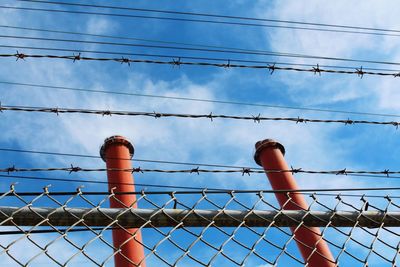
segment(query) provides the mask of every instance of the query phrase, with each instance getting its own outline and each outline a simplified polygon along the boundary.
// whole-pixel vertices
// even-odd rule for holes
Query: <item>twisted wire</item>
[[[6,173],[23,172],[43,172],[64,171],[69,173],[86,172],[106,172],[104,171],[113,172],[147,173],[181,173],[196,174],[198,175],[202,173],[239,173],[243,176],[246,175],[264,173],[290,173],[295,174],[299,173],[310,174],[344,175],[362,174],[381,175],[384,177],[389,177],[392,175],[400,174],[400,171],[392,171],[388,169],[385,169],[381,171],[357,170],[348,170],[347,168],[336,170],[309,170],[301,168],[294,168],[283,170],[279,169],[265,169],[263,170],[247,168],[239,169],[202,169],[199,167],[191,169],[168,170],[162,169],[150,169],[138,167],[136,168],[83,168],[72,165],[69,167],[35,168],[18,168],[14,165],[10,167],[0,169],[0,172]]]
[[[0,57],[5,58],[10,58],[12,57],[22,61],[29,58],[39,59],[39,58],[71,60],[73,62],[82,60],[83,61],[117,62],[122,64],[126,64],[129,66],[133,63],[140,63],[155,64],[177,66],[181,66],[185,65],[192,66],[205,66],[223,68],[234,68],[257,69],[266,70],[271,74],[279,70],[301,72],[309,72],[320,75],[324,73],[345,74],[356,75],[361,78],[365,75],[396,77],[400,77],[400,72],[390,72],[368,71],[362,67],[351,70],[329,69],[321,68],[318,64],[314,67],[309,68],[291,67],[277,66],[276,64],[272,65],[256,65],[234,64],[229,61],[226,63],[200,62],[188,61],[183,61],[179,58],[168,61],[145,59],[131,59],[127,57],[116,58],[104,57],[88,57],[80,55],[55,55],[33,54],[29,54],[19,53],[17,50],[17,53],[11,54],[0,54]]]
[[[375,125],[390,125],[395,127],[398,129],[400,122],[396,121],[359,120],[347,119],[315,119],[295,117],[265,117],[260,114],[257,115],[245,116],[228,115],[208,113],[210,114],[192,114],[176,113],[150,112],[128,111],[104,110],[83,109],[63,108],[53,107],[55,108],[45,107],[19,106],[2,105],[0,104],[0,112],[7,111],[28,112],[52,113],[57,115],[66,113],[79,114],[86,114],[106,116],[118,115],[119,116],[131,116],[136,117],[138,116],[158,118],[169,118],[202,119],[209,119],[211,122],[215,119],[221,119],[238,120],[251,121],[255,123],[259,123],[263,121],[284,121],[293,122],[297,124],[304,123],[336,123],[344,125],[354,125],[358,124]]]

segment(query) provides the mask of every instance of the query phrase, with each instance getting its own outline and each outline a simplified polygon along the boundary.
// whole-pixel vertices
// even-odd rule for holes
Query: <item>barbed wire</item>
[[[156,160],[135,158],[133,159],[129,158],[125,158],[105,157],[105,159],[111,159],[126,160],[138,162],[145,162],[165,164],[182,165],[199,167],[226,168],[238,169],[242,170],[244,169],[259,170],[263,170],[263,168],[257,167],[241,166],[233,165],[204,163],[194,162],[186,162],[174,161]],[[100,156],[90,155],[77,154],[56,152],[43,151],[31,150],[15,149],[7,148],[0,148],[0,151],[11,152],[24,153],[39,154],[57,156],[79,157],[88,158],[93,158],[97,159],[101,158]],[[349,176],[359,177],[374,178],[378,178],[383,177],[378,175],[356,174],[347,174]],[[390,178],[400,179],[400,176],[390,176]]]
[[[206,57],[204,56],[187,56],[180,54],[178,55],[174,54],[134,53],[118,51],[105,51],[81,49],[73,49],[62,47],[43,47],[8,45],[0,44],[0,48],[12,48],[17,50],[22,49],[31,50],[64,52],[65,53],[70,52],[74,55],[79,53],[84,54],[100,54],[112,56],[118,56],[137,57],[178,59],[206,61],[218,62],[222,62],[222,64],[230,63],[246,63],[281,66],[304,67],[314,68],[316,64],[299,63],[275,61],[259,60],[255,60],[239,58]],[[319,68],[329,69],[330,68],[336,69],[353,70],[357,69],[357,66],[349,66],[320,64]],[[385,72],[400,73],[400,69],[376,68],[363,66],[363,70]],[[382,64],[399,65],[400,63],[394,62],[385,62]],[[365,62],[362,60],[351,59],[349,60],[353,62]],[[373,62],[379,65],[379,61],[365,61],[366,62]]]
[[[381,171],[355,170],[348,170],[347,168],[336,170],[308,170],[301,168],[296,168],[292,167],[286,170],[268,169],[261,170],[248,168],[238,169],[202,169],[199,167],[191,169],[168,170],[162,169],[150,169],[138,167],[136,168],[83,168],[71,164],[71,167],[34,168],[18,168],[14,165],[6,168],[0,169],[0,172],[6,173],[23,172],[41,172],[64,171],[69,173],[84,172],[117,172],[144,173],[148,172],[153,173],[181,173],[196,174],[198,175],[202,173],[239,173],[243,176],[246,175],[262,173],[290,173],[295,174],[299,173],[312,174],[326,174],[337,175],[360,174],[364,174],[381,175],[387,177],[391,177],[389,175],[400,174],[400,171],[391,171],[388,169]]]
[[[163,49],[183,51],[192,51],[213,53],[236,54],[263,56],[283,57],[322,60],[339,61],[357,63],[362,64],[366,63],[388,65],[396,66],[400,65],[400,63],[396,62],[372,60],[358,59],[338,57],[326,56],[320,56],[294,53],[270,51],[255,51],[231,49],[216,49],[195,47],[163,45],[154,45],[135,43],[125,43],[117,42],[97,41],[73,39],[67,39],[43,37],[28,36],[8,35],[0,35],[0,38],[5,39],[9,38],[12,39],[16,39],[40,41],[57,42],[61,42],[85,44],[90,44],[114,46],[123,47],[140,47],[148,49],[152,48],[155,49]]]
[[[152,98],[167,99],[183,101],[204,102],[208,103],[223,104],[246,106],[268,108],[283,109],[318,112],[331,113],[347,114],[358,115],[373,116],[388,117],[400,117],[398,114],[393,114],[370,112],[354,111],[344,110],[328,109],[308,107],[296,106],[277,105],[264,103],[240,102],[236,101],[213,99],[183,97],[169,96],[163,95],[145,94],[132,92],[122,91],[116,91],[89,89],[73,87],[39,84],[5,81],[0,80],[0,84],[4,84],[14,86],[24,86],[33,88],[48,89],[72,91],[76,92],[80,92],[95,93],[116,95],[131,96],[135,96]]]
[[[126,64],[129,66],[133,63],[141,63],[154,64],[178,66],[188,65],[189,66],[205,66],[223,68],[234,68],[257,69],[261,69],[268,70],[269,74],[273,74],[274,72],[279,70],[301,72],[309,72],[320,75],[324,73],[345,74],[356,75],[361,78],[365,75],[396,77],[400,77],[400,72],[389,72],[367,71],[362,66],[353,70],[325,69],[320,67],[319,64],[310,68],[291,67],[277,66],[276,64],[270,65],[258,65],[238,64],[234,64],[229,61],[225,63],[217,63],[202,61],[204,62],[183,61],[179,58],[168,61],[147,59],[131,59],[127,57],[116,58],[108,57],[87,57],[80,54],[74,55],[56,55],[34,54],[19,53],[17,50],[17,53],[11,54],[0,54],[0,57],[5,58],[13,57],[22,61],[29,58],[40,59],[38,58],[57,59],[71,60],[74,62],[82,60],[83,61],[117,62],[122,64]]]
[[[214,114],[212,112],[208,114],[192,114],[176,113],[150,112],[128,111],[104,110],[83,109],[61,108],[56,107],[52,108],[46,107],[18,106],[2,105],[0,104],[0,112],[5,111],[28,112],[53,113],[58,115],[63,113],[84,114],[88,114],[106,116],[118,115],[119,116],[140,116],[157,118],[167,118],[167,117],[191,119],[209,119],[211,122],[215,119],[222,119],[239,120],[252,121],[255,123],[259,123],[263,121],[284,121],[293,122],[297,124],[304,123],[337,123],[345,125],[365,124],[372,125],[390,125],[395,127],[398,129],[400,122],[394,121],[381,121],[365,120],[339,119],[313,119],[297,117],[267,117],[261,116],[261,114],[249,116]]]
[[[183,42],[154,39],[140,38],[136,37],[118,36],[113,35],[97,34],[90,32],[84,32],[70,31],[59,29],[41,28],[16,26],[14,25],[5,25],[0,24],[0,28],[21,30],[39,32],[61,34],[66,35],[70,35],[87,36],[95,38],[103,38],[117,40],[142,41],[142,42],[162,44],[181,45],[191,47],[209,48],[216,49],[230,50],[247,52],[266,53],[271,53],[272,51],[263,50],[257,49],[250,49],[241,47],[221,46],[213,45],[209,45],[202,43],[189,43]],[[79,50],[75,51],[84,53],[84,51]],[[361,62],[356,59],[355,58],[356,62]],[[19,46],[15,48],[20,48]],[[129,55],[134,55],[133,53]]]

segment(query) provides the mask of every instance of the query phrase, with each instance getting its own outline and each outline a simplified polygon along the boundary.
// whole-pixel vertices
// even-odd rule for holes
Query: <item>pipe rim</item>
[[[256,141],[255,148],[256,150],[254,154],[254,159],[256,163],[260,166],[262,166],[261,162],[259,158],[260,155],[262,151],[263,150],[267,148],[276,148],[280,150],[284,157],[285,153],[285,149],[283,145],[273,139],[265,139],[257,142]]]
[[[130,154],[130,158],[131,160],[134,154],[134,147],[133,145],[126,137],[118,135],[113,135],[115,136],[111,136],[105,139],[103,144],[100,149],[100,155],[104,162],[106,162],[106,154],[105,156],[106,151],[110,145],[115,144],[120,144],[126,146],[128,149]]]

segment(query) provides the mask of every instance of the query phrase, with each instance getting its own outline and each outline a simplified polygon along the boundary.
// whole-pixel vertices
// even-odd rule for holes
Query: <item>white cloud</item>
[[[40,150],[57,151],[97,155],[104,138],[116,134],[124,135],[134,142],[136,150],[135,158],[244,165],[255,165],[252,158],[256,141],[266,138],[274,138],[286,146],[288,164],[309,169],[370,168],[353,156],[350,150],[357,142],[366,142],[371,135],[366,133],[354,136],[343,134],[341,126],[314,124],[296,124],[285,122],[265,122],[258,124],[252,122],[228,121],[216,119],[212,122],[205,120],[192,120],[165,118],[157,119],[151,118],[103,117],[92,115],[61,115],[3,112],[0,124],[3,142],[23,148]],[[118,90],[170,96],[218,99],[231,95],[228,90],[238,90],[243,88],[227,88],[227,83],[235,85],[242,79],[249,79],[260,87],[265,88],[265,78],[236,76],[240,72],[228,70],[215,71],[206,82],[197,81],[191,75],[166,73],[169,78],[148,75],[135,66],[129,67],[113,63],[68,62],[44,60],[28,60],[20,63],[11,59],[6,62],[8,67],[2,67],[2,77],[19,81],[107,90]],[[27,88],[22,89],[3,87],[0,101],[5,105],[31,105],[143,111],[152,111],[186,113],[212,113],[247,115],[284,116],[297,116],[299,112],[193,102],[83,93]],[[353,108],[373,105],[378,110],[397,111],[399,95],[396,90],[396,81],[367,77],[361,80],[354,77],[324,75],[316,78],[311,74],[276,73],[270,78],[283,84],[281,91],[287,100],[305,106],[346,104]],[[272,50],[310,54],[344,57],[362,57],[374,50],[385,56],[397,48],[397,39],[390,37],[382,37],[342,35],[300,31],[269,30],[264,33]],[[340,24],[367,25],[373,27],[396,27],[395,2],[388,5],[373,2],[360,6],[358,2],[307,3],[296,1],[278,2],[271,9],[268,2],[261,8],[258,16],[321,22],[331,22],[343,17]],[[263,189],[269,186],[264,175],[242,176],[238,174],[193,176],[138,174],[136,182],[198,186]],[[297,179],[302,188],[330,188],[359,187],[369,185],[368,181],[345,177],[299,175]],[[102,160],[60,159],[32,156],[29,164],[47,167],[58,165],[68,166],[70,162],[83,167],[102,167]],[[119,26],[110,20],[95,18],[83,23],[85,31],[101,34],[116,32]],[[268,102],[268,97],[259,97],[257,101]],[[250,97],[253,88],[244,88]],[[176,167],[163,165],[158,167],[167,169]],[[21,167],[29,162],[16,162]],[[380,21],[385,15],[385,25]],[[353,100],[362,102],[353,105]],[[360,16],[354,16],[355,9]],[[392,60],[399,58],[393,55]]]
[[[117,23],[113,22],[112,20],[106,19],[102,17],[90,17],[86,23],[86,29],[82,32],[86,32],[94,34],[108,34],[111,32],[113,32],[118,29],[118,27]]]

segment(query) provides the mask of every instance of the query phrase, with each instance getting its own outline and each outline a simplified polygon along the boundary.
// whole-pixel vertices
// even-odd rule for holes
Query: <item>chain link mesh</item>
[[[122,252],[119,247],[113,247],[111,230],[126,231],[130,228],[136,228],[141,231],[143,239],[141,243],[145,252],[144,262],[150,266],[307,266],[307,261],[303,260],[296,244],[296,230],[304,227],[312,231],[314,225],[320,227],[320,239],[326,241],[338,266],[397,266],[400,243],[400,216],[398,212],[400,199],[396,197],[322,193],[304,194],[309,204],[309,209],[289,212],[277,204],[274,194],[262,192],[193,191],[165,192],[137,192],[137,210],[128,206],[121,209],[109,209],[109,199],[118,199],[118,193],[83,192],[79,189],[75,192],[50,192],[47,187],[42,193],[19,193],[12,186],[10,191],[3,193],[0,197],[0,262],[11,266],[113,266],[114,255]],[[136,234],[132,234],[130,239],[135,240]],[[292,203],[290,197],[290,192],[288,203]]]

